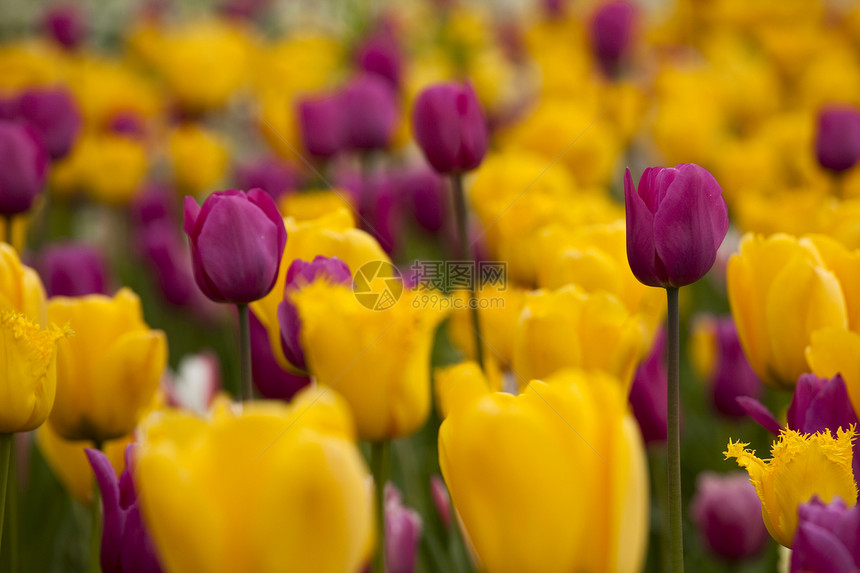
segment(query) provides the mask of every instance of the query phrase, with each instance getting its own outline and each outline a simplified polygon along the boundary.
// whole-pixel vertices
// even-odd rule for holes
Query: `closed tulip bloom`
[[[399,117],[396,95],[389,83],[378,76],[367,74],[352,79],[345,87],[340,95],[340,102],[343,107],[342,116],[345,122],[346,145],[351,149],[363,151],[386,148],[390,142]]]
[[[635,373],[629,396],[630,403],[646,444],[657,443],[665,443],[667,435],[667,369],[665,361],[666,353],[666,329],[661,329],[655,339],[650,353],[638,367]]]
[[[564,371],[544,381],[532,380],[529,390],[518,396],[499,392],[469,397],[455,405],[439,429],[439,463],[466,536],[479,560],[479,569],[494,573],[531,571],[552,572],[638,572],[643,564],[648,528],[648,483],[644,449],[635,420],[629,412],[621,382],[605,374]]]
[[[20,313],[39,324],[46,325],[46,294],[41,280],[35,270],[22,264],[17,253],[13,247],[5,243],[0,243],[0,310],[12,310]]]
[[[246,304],[261,298],[270,292],[275,284],[287,237],[283,222],[270,195],[259,189],[253,189],[248,192],[233,190],[215,193],[208,197],[201,208],[191,196],[185,199],[185,231],[190,240],[195,281],[203,293],[215,302]]]
[[[405,197],[417,222],[422,228],[431,233],[435,233],[441,230],[447,218],[447,188],[445,180],[428,167],[412,169],[403,173],[396,177],[394,182],[397,188],[398,193]]]
[[[104,519],[100,551],[100,563],[102,573],[158,573],[162,570],[150,536],[143,521],[132,475],[133,451],[134,445],[128,445],[125,452],[125,468],[118,478],[108,457],[97,449],[87,449],[85,453],[95,475],[100,490]]]
[[[787,414],[787,427],[806,433],[814,433],[828,431],[835,436],[839,428],[847,430],[858,423],[858,418],[849,400],[846,386],[842,376],[838,374],[830,379],[818,377],[812,374],[803,374],[798,381]]]
[[[133,481],[145,521],[165,570],[210,573],[252,571],[260,573],[282,571],[325,573],[359,572],[366,563],[373,545],[373,513],[369,477],[356,444],[347,406],[334,392],[308,391],[298,395],[291,406],[273,402],[246,403],[236,415],[227,408],[216,409],[208,420],[178,412],[151,418],[143,425]]]
[[[39,324],[14,311],[4,310],[0,312],[0,407],[0,434],[30,431],[42,425],[54,405],[57,382],[57,341],[67,335],[65,331],[53,326],[43,330]]]
[[[627,229],[627,250],[630,267],[637,279],[644,284],[655,287],[679,287],[695,283],[710,270],[716,258],[716,254],[728,230],[728,212],[720,186],[707,170],[695,164],[681,164],[673,168],[654,167],[644,170],[637,189],[628,168],[624,180]]]
[[[23,124],[4,121],[0,121],[0,154],[3,158],[4,166],[0,175],[0,214],[7,216],[15,215],[28,211],[37,195],[41,192],[44,186],[48,165],[48,157],[40,136],[33,127]]]
[[[235,178],[238,186],[245,189],[259,188],[267,192],[276,200],[287,192],[298,188],[299,180],[298,174],[292,169],[283,163],[272,158],[262,158],[255,161],[239,165],[236,170]]]
[[[387,81],[394,90],[400,89],[403,72],[403,56],[396,40],[391,33],[379,32],[366,39],[357,49],[355,57],[356,66],[367,74],[373,74]]]
[[[33,126],[41,136],[46,149],[51,158],[55,160],[66,156],[76,141],[82,127],[81,113],[78,105],[67,90],[62,89],[36,89],[27,91],[18,98],[17,105],[18,117]]]
[[[384,502],[386,546],[386,568],[389,573],[411,573],[415,568],[417,552],[422,533],[423,523],[419,513],[403,504],[402,495],[395,485],[390,482],[385,485]]]
[[[49,297],[60,296],[72,297],[93,294],[107,294],[107,267],[103,256],[96,248],[82,244],[66,243],[68,244],[53,244],[44,251],[39,258],[38,268],[44,281],[46,290]]]
[[[860,111],[854,107],[842,106],[834,106],[823,109],[819,112],[815,146],[816,156],[821,166],[833,172],[840,173],[852,168],[860,158]]]
[[[54,297],[48,304],[48,319],[57,324],[68,324],[76,334],[60,346],[58,355],[57,402],[50,419],[50,425],[67,440],[91,440],[97,443],[129,434],[151,405],[167,360],[166,338],[163,332],[151,330],[143,320],[140,299],[131,291],[123,287],[112,299],[98,294],[79,298]]]
[[[334,156],[345,148],[347,136],[345,130],[344,109],[338,94],[323,94],[301,100],[297,105],[297,111],[303,144],[308,153],[316,157],[327,158]]]
[[[791,573],[819,572],[838,573],[856,573],[860,568],[860,505],[855,504],[849,507],[844,501],[836,496],[828,505],[815,496],[810,502],[800,506],[798,510],[799,525],[792,549],[790,568]]]
[[[305,375],[292,373],[280,366],[273,353],[266,330],[254,313],[250,312],[250,321],[251,357],[253,383],[262,396],[269,399],[291,400],[293,396],[303,388],[311,384],[311,379]]]
[[[424,90],[417,98],[414,104],[412,114],[412,127],[415,139],[431,166],[440,173],[464,172],[474,169],[480,164],[486,152],[488,144],[488,135],[486,121],[472,84],[446,83],[431,86]]]
[[[78,48],[86,34],[86,23],[79,7],[73,4],[59,4],[51,7],[45,11],[42,21],[43,30],[65,48],[70,49]]]
[[[791,430],[783,430],[771,451],[771,459],[762,460],[755,456],[755,452],[745,449],[748,444],[729,442],[725,457],[736,459],[739,466],[746,469],[759,497],[765,526],[773,539],[786,547],[792,547],[798,523],[798,507],[816,495],[828,503],[837,495],[852,505],[857,501],[857,489],[852,471],[852,442],[855,436],[853,429],[845,430],[839,429],[835,437],[829,433],[804,434]]]
[[[697,477],[696,492],[691,503],[691,512],[693,520],[696,524],[703,542],[713,553],[725,560],[734,562],[752,557],[758,554],[764,549],[768,534],[763,522],[757,492],[745,473],[718,474],[713,472],[704,472]]]
[[[597,61],[601,68],[608,77],[616,73],[623,57],[629,48],[636,21],[636,7],[633,3],[626,0],[611,0],[600,5],[592,17],[589,31],[592,50]]]

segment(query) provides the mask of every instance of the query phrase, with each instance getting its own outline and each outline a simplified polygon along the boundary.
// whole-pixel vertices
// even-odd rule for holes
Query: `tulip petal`
[[[758,400],[747,396],[740,396],[735,399],[740,407],[756,422],[774,435],[778,435],[782,429],[781,425],[767,408],[767,407]]]
[[[810,344],[805,350],[806,359],[813,372],[817,375],[830,378],[839,373],[843,377],[855,412],[860,411],[860,363],[857,359],[860,354],[860,335],[852,331],[836,328],[824,328],[812,333]]]
[[[659,287],[667,280],[664,268],[659,265],[655,244],[654,215],[637,191],[628,168],[625,172],[624,183],[626,218],[626,237],[628,262],[633,273],[640,282],[649,286]]]
[[[95,475],[101,494],[101,499],[104,515],[104,522],[101,542],[100,561],[102,570],[106,573],[123,571],[120,566],[121,544],[125,522],[125,514],[120,509],[119,489],[117,477],[113,467],[105,454],[98,450],[87,448],[85,453]]]
[[[791,573],[799,572],[812,571],[816,573],[854,573],[858,569],[851,554],[835,535],[823,528],[812,523],[803,523],[799,526],[792,548]]]

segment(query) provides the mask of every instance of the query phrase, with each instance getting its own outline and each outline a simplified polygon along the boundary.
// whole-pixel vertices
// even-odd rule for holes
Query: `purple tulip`
[[[359,206],[359,213],[363,229],[372,235],[389,255],[393,253],[401,242],[401,229],[399,224],[402,220],[400,200],[398,201],[398,188],[394,178],[385,172],[369,176],[363,180],[357,179],[350,182],[344,181],[344,186],[353,193]]]
[[[201,208],[191,196],[185,198],[185,231],[190,240],[195,281],[202,292],[213,301],[244,304],[257,300],[269,293],[275,284],[287,237],[283,221],[270,195],[258,188],[247,192],[232,190],[214,193],[207,198]]]
[[[75,297],[93,294],[108,294],[107,283],[107,265],[102,253],[97,249],[89,245],[67,243],[69,244],[54,244],[45,249],[38,261],[37,268],[42,279],[48,297],[60,296]]]
[[[293,261],[286,274],[284,297],[278,308],[278,319],[280,326],[282,348],[288,361],[297,368],[305,371],[307,367],[300,340],[301,324],[297,309],[290,299],[290,294],[319,279],[328,281],[333,284],[352,284],[352,274],[346,263],[336,257],[317,256],[311,263],[297,258]]]
[[[101,569],[103,573],[158,573],[162,570],[153,544],[142,517],[131,473],[132,459],[134,444],[127,446],[125,453],[126,468],[118,479],[108,457],[97,449],[86,449],[85,453],[94,472],[101,494],[104,519],[100,556]]]
[[[0,171],[0,215],[9,216],[20,214],[29,210],[35,198],[43,190],[48,164],[48,158],[39,135],[32,126],[0,120],[0,155],[3,159],[3,167]]]
[[[470,84],[446,83],[432,86],[424,90],[415,101],[412,116],[412,123],[415,139],[428,161],[436,171],[443,173],[464,172],[476,168],[481,162],[486,152],[488,143],[487,125],[475,92]]]
[[[746,396],[756,399],[760,397],[762,390],[762,383],[750,365],[740,343],[734,321],[731,316],[725,317],[706,318],[714,340],[716,360],[714,371],[709,374],[711,397],[715,408],[722,414],[729,417],[742,417],[747,413],[737,401],[737,397]]]
[[[226,16],[236,18],[251,20],[261,15],[265,9],[269,6],[271,0],[224,0],[219,7],[219,11]]]
[[[403,505],[401,493],[392,482],[388,482],[385,487],[384,492],[385,529],[386,543],[386,570],[390,573],[412,573],[415,567],[415,561],[423,527],[421,516],[414,510]]]
[[[420,167],[408,170],[398,175],[395,180],[399,195],[404,198],[410,207],[418,224],[430,233],[436,233],[442,228],[446,219],[447,203],[447,185],[445,179],[429,168]]]
[[[305,148],[311,155],[322,158],[330,158],[344,149],[346,143],[345,122],[343,116],[344,110],[339,95],[335,94],[324,94],[301,100],[297,106],[297,111],[302,141]]]
[[[629,398],[635,416],[642,432],[643,438],[646,444],[657,443],[665,443],[667,436],[667,370],[665,362],[667,338],[665,329],[661,329],[654,340],[650,354],[637,368],[631,388]]]
[[[378,76],[366,74],[352,79],[344,88],[339,96],[343,111],[345,141],[348,148],[355,150],[366,151],[385,148],[389,145],[398,121],[398,105],[395,93],[389,83]]]
[[[73,4],[61,4],[52,6],[43,15],[42,26],[45,33],[55,39],[59,44],[68,49],[75,49],[80,45],[86,34],[86,23],[79,7]]]
[[[150,184],[134,197],[130,207],[130,213],[135,225],[139,227],[141,231],[145,231],[147,226],[158,221],[166,220],[172,223],[172,214],[174,210],[175,195],[172,190],[164,186],[156,184]]]
[[[241,188],[259,188],[267,192],[276,200],[281,196],[288,192],[298,188],[299,184],[298,174],[292,169],[283,163],[273,158],[261,158],[255,161],[237,166],[235,176],[237,185]]]
[[[627,0],[612,0],[603,4],[597,9],[592,18],[589,31],[592,50],[597,61],[604,73],[608,76],[613,76],[617,73],[620,63],[630,46],[635,24],[637,12],[635,5]]]
[[[441,522],[446,529],[451,526],[451,505],[449,493],[442,477],[437,474],[433,474],[430,479],[431,496],[436,510]]]
[[[860,158],[860,111],[853,107],[847,106],[833,106],[822,109],[819,113],[815,146],[817,159],[822,167],[837,173],[845,171],[853,167]]]
[[[810,502],[800,505],[798,509],[799,524],[793,541],[790,568],[791,573],[809,572],[820,573],[855,573],[860,570],[860,504],[856,504],[849,508],[838,496],[834,496],[830,504],[823,503],[816,495]]]
[[[116,134],[139,139],[144,137],[146,133],[145,119],[135,112],[123,111],[115,114],[111,117],[107,129]]]
[[[719,185],[708,171],[696,164],[681,164],[673,168],[654,167],[645,170],[636,189],[630,171],[626,170],[624,182],[625,195],[628,261],[636,278],[645,285],[656,287],[680,287],[694,283],[708,272],[715,261],[717,252],[728,230],[728,211]]]
[[[719,474],[711,472],[704,472],[698,476],[696,492],[691,503],[691,512],[693,520],[697,526],[704,544],[715,554],[728,561],[738,561],[755,556],[764,549],[768,537],[768,533],[761,516],[761,505],[754,486],[750,482],[745,472],[736,472],[729,474]]]
[[[255,385],[262,396],[268,399],[276,399],[288,401],[299,391],[311,383],[311,379],[307,377],[290,373],[283,369],[278,363],[271,348],[267,332],[255,314],[251,311],[250,321],[252,377]]]
[[[52,159],[58,159],[67,155],[73,146],[81,130],[82,124],[81,114],[77,104],[66,89],[35,89],[23,93],[17,100],[17,116],[33,126],[42,137],[46,149]]]
[[[396,40],[391,33],[380,32],[369,37],[360,45],[356,51],[355,59],[357,67],[365,73],[375,75],[387,81],[396,92],[400,88],[402,79],[403,58]]]

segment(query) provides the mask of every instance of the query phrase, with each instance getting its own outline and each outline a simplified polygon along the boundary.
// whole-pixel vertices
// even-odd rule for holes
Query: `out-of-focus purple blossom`
[[[236,18],[240,18],[252,20],[258,17],[269,5],[272,0],[224,0],[219,7],[220,12],[226,16]]]
[[[655,338],[651,351],[646,359],[637,368],[631,388],[629,398],[635,416],[642,432],[643,438],[646,444],[665,442],[667,435],[667,370],[665,362],[666,348],[666,329],[661,329]]]
[[[860,570],[860,504],[856,504],[849,508],[841,498],[835,495],[830,504],[826,504],[816,495],[808,502],[799,506],[798,511],[799,522],[792,545],[790,568],[791,573],[855,573]]]
[[[754,486],[750,482],[745,472],[736,472],[729,474],[719,474],[712,472],[704,472],[698,476],[696,492],[691,503],[691,514],[704,544],[715,554],[728,561],[735,562],[753,557],[764,549],[769,535],[762,519],[760,502]]]
[[[164,186],[156,184],[150,184],[134,197],[130,211],[132,220],[142,231],[146,231],[146,226],[157,221],[167,220],[172,221],[175,209],[175,195],[172,190]]]
[[[16,114],[18,118],[32,125],[41,136],[46,150],[52,159],[58,159],[67,155],[73,146],[81,130],[82,124],[81,114],[77,104],[66,89],[60,88],[39,88],[26,91],[17,98]]]
[[[430,479],[430,484],[431,496],[436,510],[441,522],[445,528],[451,527],[451,505],[449,493],[442,477],[437,474],[433,474]]]
[[[821,166],[836,173],[840,173],[852,168],[860,159],[860,110],[850,106],[830,106],[819,111],[815,144],[816,156]]]
[[[127,111],[123,111],[115,114],[111,117],[108,123],[108,129],[114,133],[120,135],[128,136],[134,138],[143,138],[146,132],[145,119],[135,112]]]
[[[628,0],[610,0],[597,8],[591,20],[589,32],[592,50],[597,61],[604,73],[611,77],[617,74],[621,62],[630,47],[636,22],[637,12],[636,6]]]
[[[392,482],[388,482],[384,489],[385,532],[386,540],[386,570],[390,573],[410,573],[414,570],[417,551],[423,528],[423,523],[420,515],[415,510],[403,505],[401,493]]]
[[[403,58],[401,49],[395,37],[390,32],[380,31],[368,37],[358,46],[355,56],[356,66],[365,73],[378,76],[387,81],[393,90],[398,91],[401,87],[403,68]]]
[[[104,518],[100,555],[100,565],[103,573],[160,573],[161,569],[153,543],[141,514],[132,475],[133,452],[134,444],[130,444],[125,450],[126,468],[118,479],[112,465],[105,454],[95,449],[86,449],[85,453],[93,470],[100,489]]]
[[[53,38],[57,43],[70,50],[79,47],[86,35],[86,22],[79,6],[74,4],[57,4],[48,8],[43,15],[42,24],[45,34]]]
[[[405,203],[409,206],[418,224],[424,229],[431,233],[435,233],[441,230],[447,218],[447,181],[430,168],[418,167],[406,170],[398,174],[393,180],[397,188],[397,195],[403,198]]]
[[[542,5],[546,15],[549,20],[559,20],[565,18],[567,11],[567,0],[543,0]]]
[[[391,141],[399,116],[398,104],[395,92],[388,82],[376,75],[362,74],[350,80],[339,95],[340,102],[343,107],[345,142],[348,148],[361,151],[367,151],[386,148]]]
[[[209,411],[210,405],[221,388],[221,371],[217,356],[212,351],[204,351],[203,353],[184,356],[180,361],[175,374],[165,373],[162,383],[167,399],[168,404],[173,407],[180,408],[205,416]]]
[[[151,222],[139,236],[138,241],[142,256],[149,263],[161,291],[167,301],[175,306],[184,307],[193,305],[200,293],[195,283],[191,268],[191,254],[186,242],[171,221],[165,219]]]
[[[40,136],[31,125],[7,121],[0,121],[0,154],[3,163],[0,172],[0,215],[10,216],[19,214],[29,210],[37,195],[42,191],[45,181],[48,164],[48,157]]]
[[[235,174],[236,182],[239,187],[248,189],[259,188],[270,194],[275,200],[282,195],[297,188],[299,184],[299,176],[297,172],[273,157],[264,157],[251,162],[238,165]]]
[[[41,255],[36,266],[45,288],[48,297],[60,296],[75,297],[93,294],[108,294],[107,264],[101,252],[93,246],[69,243],[64,244],[54,243],[45,249]]]
[[[255,386],[263,397],[269,399],[278,399],[288,401],[299,391],[311,383],[311,378],[304,376],[297,375],[286,371],[279,365],[273,353],[268,336],[266,331],[254,313],[250,311],[250,328],[251,350],[252,376]]]
[[[297,111],[301,137],[304,147],[311,155],[322,158],[329,158],[344,150],[346,143],[345,122],[343,117],[344,109],[339,94],[318,94],[312,97],[308,97],[298,102]]]

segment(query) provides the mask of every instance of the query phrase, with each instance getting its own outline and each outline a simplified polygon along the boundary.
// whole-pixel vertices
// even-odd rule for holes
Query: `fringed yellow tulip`
[[[48,319],[57,324],[68,324],[76,334],[59,346],[57,366],[57,401],[49,421],[57,433],[68,440],[91,440],[97,443],[128,435],[153,402],[168,357],[164,332],[151,330],[143,320],[140,300],[132,291],[123,288],[112,298],[100,295],[94,295],[78,298],[54,297],[48,303]]]
[[[483,569],[491,573],[533,571],[552,572],[639,572],[644,558],[648,527],[648,484],[644,449],[637,425],[627,407],[626,395],[620,382],[604,374],[563,371],[544,381],[531,381],[529,389],[519,396],[502,393],[476,394],[474,386],[462,386],[464,396],[452,397],[450,412],[439,429],[439,464],[467,537]]]
[[[835,439],[828,431],[811,435],[784,429],[771,450],[771,460],[762,460],[754,456],[755,452],[744,449],[748,444],[729,442],[725,457],[736,459],[739,466],[746,468],[762,503],[762,517],[769,532],[775,540],[786,547],[791,547],[798,521],[797,512],[798,506],[816,496],[828,504],[836,495],[851,506],[857,501],[857,489],[852,471],[852,441],[855,437],[854,428],[847,431],[840,428]]]
[[[0,243],[0,310],[8,310],[15,311],[42,325],[46,325],[46,300],[45,291],[40,278],[34,270],[22,264],[15,249],[6,243]]]
[[[225,408],[216,408],[208,422],[177,411],[153,415],[142,426],[134,476],[143,515],[166,570],[210,573],[242,571],[267,572],[283,571],[323,573],[359,572],[366,563],[373,545],[373,512],[369,476],[354,441],[352,421],[345,403],[335,394],[314,388],[299,394],[291,407],[272,402],[247,403],[240,414]]]

